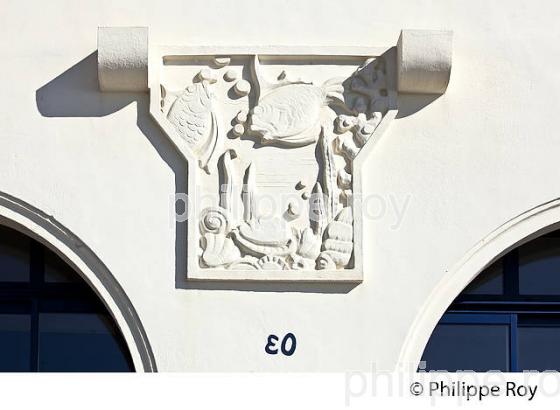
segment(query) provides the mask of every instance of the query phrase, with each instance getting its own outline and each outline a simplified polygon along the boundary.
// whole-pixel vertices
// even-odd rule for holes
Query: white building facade
[[[366,1],[335,2],[179,1],[68,2],[57,0],[48,5],[3,1],[0,132],[0,223],[25,233],[54,251],[85,279],[105,304],[122,333],[137,371],[354,371],[415,369],[436,324],[457,295],[486,267],[512,249],[560,226],[560,188],[556,160],[560,147],[556,118],[560,81],[555,64],[560,57],[557,44],[559,6],[551,0],[538,5],[526,2]],[[268,136],[278,144],[251,151],[256,136],[245,134],[256,106],[265,104],[264,80],[250,81],[256,60],[275,81],[273,87],[315,86],[341,74],[346,80],[379,56],[384,58],[388,84],[376,90],[386,100],[370,138],[348,164],[361,200],[354,214],[349,261],[339,262],[324,241],[316,250],[334,260],[324,271],[313,266],[279,272],[223,268],[234,262],[287,263],[279,251],[258,251],[285,226],[268,227],[250,237],[253,244],[235,251],[223,244],[215,253],[224,266],[202,257],[209,244],[200,245],[202,216],[196,213],[185,222],[176,220],[178,198],[216,192],[200,162],[205,153],[181,146],[180,126],[170,120],[176,96],[166,101],[171,89],[218,87],[238,93],[219,102],[222,117],[208,121],[242,135],[226,135],[209,160],[217,170],[224,164],[223,154],[235,144],[240,176],[255,162],[257,190],[303,181],[296,195],[311,194],[317,170],[312,161],[321,133],[312,133],[310,143],[281,146],[296,133],[278,131],[277,122]],[[118,35],[101,30],[98,49],[97,27],[146,27],[148,31],[129,29]],[[304,230],[303,210],[284,217]],[[235,122],[230,112],[245,110],[250,119]],[[279,354],[266,353],[273,334]],[[350,205],[339,204],[328,223]],[[236,80],[226,80],[228,69],[238,72]],[[140,48],[131,53],[130,32]],[[203,211],[200,197],[195,197],[193,209]],[[337,89],[345,98],[350,83]],[[204,68],[217,78],[204,78]],[[368,121],[376,110],[366,108]],[[321,123],[310,122],[304,132]],[[305,111],[304,122],[315,114]]]

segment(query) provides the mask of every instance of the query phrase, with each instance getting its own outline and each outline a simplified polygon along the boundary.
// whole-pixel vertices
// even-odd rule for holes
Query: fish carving
[[[319,136],[321,125],[320,121],[323,108],[336,100],[344,102],[342,80],[337,78],[327,80],[321,87],[300,80],[294,81],[284,80],[276,84],[265,81],[260,73],[257,56],[255,56],[254,72],[258,85],[258,102],[251,112],[250,130],[261,138],[262,144],[273,143],[285,146],[304,146],[316,142]]]
[[[198,158],[200,167],[210,174],[212,169],[217,166],[216,162],[220,149],[223,144],[223,139],[220,127],[220,122],[215,107],[216,104],[214,95],[209,89],[207,81],[202,81],[188,86],[177,98],[172,105],[166,117],[174,127],[183,140],[188,144],[192,151]]]

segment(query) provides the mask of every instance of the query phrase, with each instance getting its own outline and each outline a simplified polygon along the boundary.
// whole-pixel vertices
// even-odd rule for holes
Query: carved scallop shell
[[[285,270],[289,269],[287,263],[281,258],[277,256],[272,256],[268,255],[259,259],[258,263],[259,269],[264,270]]]

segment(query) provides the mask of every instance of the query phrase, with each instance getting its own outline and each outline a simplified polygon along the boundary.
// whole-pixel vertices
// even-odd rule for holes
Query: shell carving
[[[208,173],[214,166],[215,158],[215,154],[219,146],[222,142],[221,133],[219,129],[219,120],[214,107],[214,97],[208,87],[208,83],[204,80],[203,82],[191,84],[179,95],[172,105],[167,115],[167,119],[173,125],[180,136],[188,145],[199,160],[199,166]]]
[[[264,270],[285,270],[289,268],[285,261],[281,258],[277,256],[271,256],[267,255],[259,259],[258,263],[259,269]]]
[[[227,234],[230,230],[230,219],[229,212],[225,209],[218,207],[210,207],[203,210],[200,215],[200,229],[201,233]]]
[[[260,136],[262,143],[274,143],[286,146],[303,146],[316,142],[319,137],[321,113],[323,107],[328,105],[334,99],[343,100],[342,94],[344,90],[341,82],[338,78],[326,81],[321,87],[309,84],[289,84],[274,89],[260,99],[257,106],[252,109],[250,130]]]
[[[219,208],[206,208],[201,214],[200,230],[202,235],[201,240],[201,246],[203,250],[201,261],[206,267],[215,267],[227,265],[239,260],[241,256],[240,252],[228,234],[230,229],[229,219],[229,214],[225,209]]]
[[[216,267],[226,265],[239,260],[241,256],[239,249],[236,247],[231,238],[224,236],[226,235],[221,234],[205,233],[203,239],[203,247],[202,262],[208,267]]]
[[[324,234],[324,241],[322,247],[322,251],[318,258],[317,263],[319,269],[330,269],[346,267],[350,261],[353,249],[353,216],[351,207],[347,207],[342,209],[333,222],[328,225]]]
[[[321,248],[321,241],[319,236],[315,235],[311,228],[308,227],[303,230],[299,236],[297,254],[303,258],[308,259],[315,260],[318,256],[320,252]]]

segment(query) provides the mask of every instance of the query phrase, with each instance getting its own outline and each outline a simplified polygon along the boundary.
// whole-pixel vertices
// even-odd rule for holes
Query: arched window
[[[483,271],[454,301],[443,316],[432,334],[423,354],[420,369],[457,371],[462,370],[484,371],[495,370],[516,372],[529,371],[560,370],[560,283],[560,230],[536,239],[512,251]]]
[[[0,225],[0,371],[24,371],[41,372],[64,371],[134,371],[132,361],[122,336],[105,307],[93,291],[72,268],[40,243],[12,229]]]

